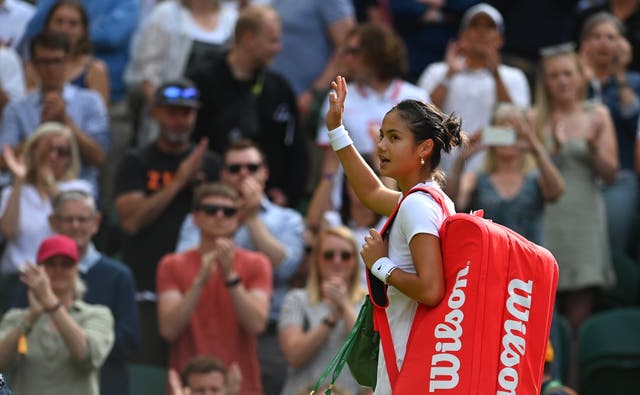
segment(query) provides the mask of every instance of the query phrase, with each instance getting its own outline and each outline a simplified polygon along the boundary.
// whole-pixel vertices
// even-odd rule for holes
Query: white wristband
[[[328,132],[328,134],[333,150],[336,151],[340,150],[348,146],[353,144],[353,142],[344,126],[340,124],[340,126]]]
[[[388,257],[382,257],[375,261],[371,268],[372,274],[384,283],[386,284],[389,276],[393,270],[397,269],[399,267],[391,261]]]

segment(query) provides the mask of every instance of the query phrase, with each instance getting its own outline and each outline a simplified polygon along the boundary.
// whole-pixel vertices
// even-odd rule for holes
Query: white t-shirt
[[[388,256],[401,270],[412,273],[416,273],[409,246],[410,241],[415,235],[423,233],[431,234],[439,238],[439,230],[446,216],[440,206],[429,194],[422,192],[415,192],[406,197],[399,209],[389,234]],[[386,311],[392,336],[398,368],[401,369],[406,350],[407,342],[418,303],[390,285],[387,290],[389,305]],[[392,394],[381,344],[379,353],[376,389],[374,395]],[[455,212],[454,203],[443,193],[446,204],[451,213]],[[416,186],[428,186],[441,190],[437,183],[432,181]]]
[[[212,30],[206,30],[200,27],[194,20],[191,14],[185,10],[185,17],[188,22],[187,28],[192,39],[196,41],[212,44],[222,44],[228,41],[233,35],[233,33],[238,16],[237,6],[231,3],[222,3],[218,17],[218,25]]]
[[[391,108],[402,100],[413,99],[429,103],[429,98],[425,90],[403,80],[394,79],[385,91],[381,94],[364,85],[357,83],[348,83],[348,93],[345,102],[345,111],[343,115],[343,123],[354,143],[355,148],[362,154],[375,152],[375,138],[369,134],[372,127],[377,132],[385,115]],[[322,117],[316,140],[317,144],[324,147],[329,146],[328,130]],[[330,105],[327,96],[320,113],[325,115]]]
[[[18,272],[18,267],[24,264],[27,260],[35,263],[36,254],[41,242],[53,233],[48,222],[48,218],[52,211],[51,199],[41,197],[32,184],[23,184],[20,195],[20,211],[18,221],[19,227],[17,235],[13,238],[8,240],[0,260],[0,266],[3,274],[14,274]],[[79,190],[94,195],[92,185],[84,180],[77,179],[58,183],[59,191]],[[2,192],[0,199],[0,215],[4,215],[13,187],[8,185]]]
[[[489,125],[497,102],[497,97],[495,79],[488,69],[479,69],[477,70],[465,70],[455,74],[450,81],[442,108],[445,113],[449,114],[454,113],[462,119],[462,129],[468,133],[472,134]],[[530,89],[525,74],[519,69],[501,64],[498,69],[501,79],[513,103],[524,108],[529,108],[531,104]],[[448,67],[445,62],[437,62],[428,66],[419,79],[418,85],[431,94],[445,77]],[[440,167],[446,171],[451,167],[456,149],[450,154],[443,153]],[[478,154],[473,157],[467,167],[468,170],[477,170],[482,162],[483,154]]]

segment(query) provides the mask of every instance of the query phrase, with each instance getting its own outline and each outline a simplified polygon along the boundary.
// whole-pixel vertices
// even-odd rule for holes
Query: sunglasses
[[[230,218],[237,214],[238,210],[237,208],[229,206],[216,205],[212,204],[200,204],[195,210],[201,211],[208,215],[212,216],[217,215],[221,210],[225,218]]]
[[[539,55],[543,58],[553,57],[558,55],[571,53],[575,51],[575,45],[571,42],[566,42],[568,43],[563,43],[545,47],[539,49]]]
[[[41,66],[50,66],[48,65],[54,66],[58,66],[63,64],[65,60],[65,58],[34,58],[33,61],[36,65]]]
[[[198,92],[196,88],[190,87],[185,88],[177,86],[168,86],[163,89],[162,92],[163,97],[167,99],[198,99]]]
[[[341,52],[342,52],[343,55],[352,55],[350,56],[356,55],[361,52],[361,48],[359,47],[345,47],[347,48],[343,48]]]
[[[247,169],[249,173],[254,173],[258,171],[262,166],[261,164],[257,163],[247,163],[243,164],[231,164],[226,166],[226,168],[229,173],[236,174],[240,173],[240,172],[243,168]]]
[[[327,250],[322,253],[323,259],[333,261],[337,255],[342,261],[346,261],[349,260],[353,257],[353,253],[350,251],[344,250],[340,251],[336,250]]]
[[[71,152],[70,148],[66,146],[53,146],[49,148],[49,152],[55,152],[58,156],[62,157],[66,157],[70,156]]]

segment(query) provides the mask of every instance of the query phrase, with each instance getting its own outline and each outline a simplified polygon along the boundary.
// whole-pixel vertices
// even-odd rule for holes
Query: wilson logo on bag
[[[536,395],[540,393],[545,352],[549,334],[558,275],[558,268],[554,258],[547,250],[530,242],[510,229],[471,214],[453,214],[445,220],[440,230],[445,282],[445,294],[441,304],[432,308],[419,304],[408,340],[406,354],[401,368],[395,378],[390,374],[394,395],[445,394],[468,395],[488,394],[505,395]],[[378,293],[385,288],[374,276],[369,277],[377,321],[387,318],[383,308],[387,305],[374,292]],[[440,192],[431,188],[418,188],[428,193],[447,211]]]

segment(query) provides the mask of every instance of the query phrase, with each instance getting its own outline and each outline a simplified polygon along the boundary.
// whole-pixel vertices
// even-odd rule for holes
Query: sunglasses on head
[[[258,163],[246,163],[242,164],[238,163],[240,164],[230,164],[226,166],[227,171],[233,174],[237,174],[238,173],[244,168],[246,168],[250,173],[254,173],[258,171],[261,167],[262,165]]]
[[[223,215],[228,218],[232,217],[237,214],[238,210],[237,208],[230,206],[226,206],[210,204],[200,204],[196,209],[196,210],[204,212],[205,214],[213,216],[218,214],[218,212],[222,211]]]
[[[323,251],[322,255],[325,260],[328,260],[333,261],[337,255],[342,261],[346,261],[351,259],[353,255],[354,254],[350,251],[344,250],[338,251],[340,250],[325,250],[327,251]]]
[[[198,93],[197,89],[192,87],[188,87],[184,88],[179,86],[168,86],[163,89],[162,94],[164,98],[169,99],[198,99]]]
[[[571,42],[566,42],[568,43],[563,43],[549,46],[545,47],[539,49],[539,55],[543,58],[553,57],[558,55],[571,53],[575,51],[575,44]]]

